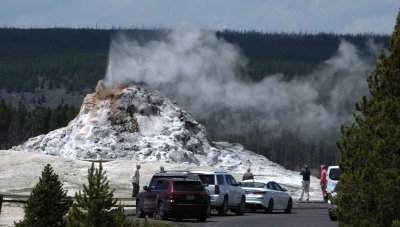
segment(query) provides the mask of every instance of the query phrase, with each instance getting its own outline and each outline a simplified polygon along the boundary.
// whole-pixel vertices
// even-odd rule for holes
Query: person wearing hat
[[[302,192],[300,197],[298,201],[302,201],[304,193],[308,194],[307,195],[307,197],[306,201],[309,201],[309,196],[310,178],[310,172],[309,167],[308,165],[304,165],[304,166],[299,174],[303,176],[302,179]]]

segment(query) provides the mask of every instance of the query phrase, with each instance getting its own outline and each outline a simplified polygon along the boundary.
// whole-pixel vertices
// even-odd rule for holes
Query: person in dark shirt
[[[300,175],[304,176],[302,178],[302,191],[301,195],[299,199],[300,202],[301,200],[302,202],[304,193],[306,193],[307,197],[306,201],[309,201],[309,196],[310,178],[310,174],[311,174],[308,166],[306,165],[305,164],[300,173]]]
[[[254,177],[252,173],[251,174],[251,170],[252,169],[248,168],[246,173],[244,173],[242,180],[254,179]]]

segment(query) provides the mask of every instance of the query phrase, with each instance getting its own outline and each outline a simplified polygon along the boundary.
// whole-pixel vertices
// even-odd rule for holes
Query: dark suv
[[[200,181],[184,178],[158,178],[160,179],[155,179],[150,183],[149,187],[145,186],[142,188],[145,190],[139,193],[136,202],[136,216],[143,218],[147,213],[151,214],[156,213],[161,220],[173,217],[179,220],[185,217],[195,217],[199,221],[205,221],[207,218],[207,214],[209,206],[209,201],[210,199],[208,194]]]

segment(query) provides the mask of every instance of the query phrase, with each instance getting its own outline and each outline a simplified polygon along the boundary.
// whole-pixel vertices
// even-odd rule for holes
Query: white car
[[[326,175],[327,183],[327,193],[328,195],[333,191],[339,180],[340,174],[341,176],[341,171],[339,167],[340,166],[329,166],[327,172],[327,177]]]
[[[243,215],[245,211],[246,202],[245,191],[241,188],[232,175],[226,172],[216,172],[196,171],[191,172],[198,175],[208,192],[210,197],[211,208],[216,208],[219,215],[227,215],[228,208],[229,209],[238,215]]]
[[[250,209],[253,213],[258,209],[264,209],[267,213],[271,213],[275,210],[283,210],[287,213],[290,213],[292,208],[292,198],[285,188],[283,188],[277,183],[273,181],[263,180],[245,180],[240,183],[241,187],[245,190],[246,194],[246,207]]]

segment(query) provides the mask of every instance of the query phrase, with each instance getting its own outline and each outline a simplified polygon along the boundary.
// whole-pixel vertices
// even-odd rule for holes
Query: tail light
[[[215,189],[214,193],[217,194],[221,193],[220,192],[219,187],[219,185],[215,185]]]
[[[258,195],[266,194],[268,192],[264,191],[256,191],[254,192],[253,193],[253,194]]]

